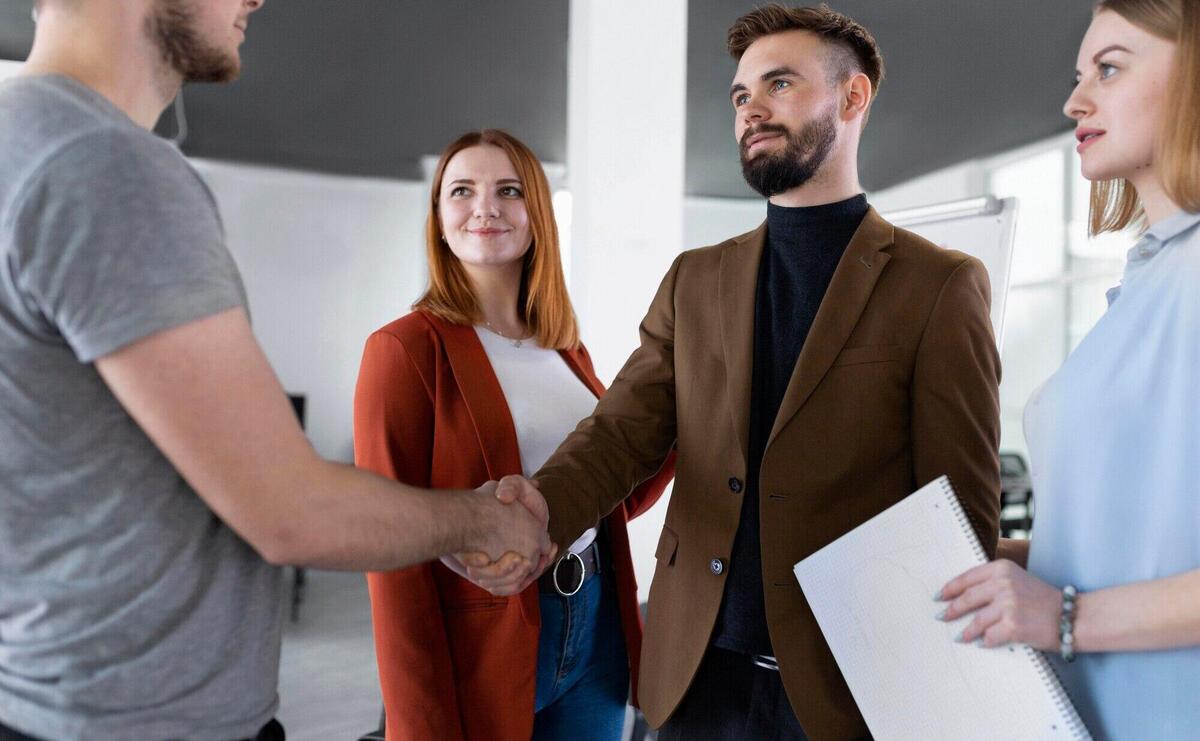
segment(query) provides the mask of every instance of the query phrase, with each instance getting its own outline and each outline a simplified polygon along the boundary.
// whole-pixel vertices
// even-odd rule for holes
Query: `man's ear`
[[[854,74],[842,84],[843,95],[840,110],[841,119],[848,121],[861,116],[865,121],[866,114],[872,100],[872,85],[866,74],[860,72]]]

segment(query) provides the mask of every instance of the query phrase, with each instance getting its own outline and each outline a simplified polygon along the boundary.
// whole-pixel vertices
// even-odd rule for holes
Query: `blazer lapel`
[[[767,443],[768,448],[781,430],[799,410],[825,375],[853,331],[890,256],[884,249],[893,244],[894,228],[871,207],[868,212],[848,245],[835,271],[798,359]]]
[[[478,437],[479,445],[491,479],[497,480],[504,475],[523,472],[515,427],[501,387],[484,349],[473,327],[457,325],[433,319],[442,337],[445,351]]]
[[[581,348],[574,350],[559,350],[560,355],[568,366],[576,376],[598,399],[603,396],[605,389],[592,370],[590,364],[584,360],[584,352]]]
[[[721,336],[726,370],[726,392],[732,415],[732,422],[740,448],[744,465],[748,457],[748,433],[751,396],[756,296],[759,269],[766,238],[766,222],[754,231],[735,239],[735,245],[722,253],[718,283],[718,298]]]

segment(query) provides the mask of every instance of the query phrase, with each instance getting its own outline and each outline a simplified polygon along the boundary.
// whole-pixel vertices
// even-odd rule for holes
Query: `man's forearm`
[[[985,267],[973,258],[964,259],[946,280],[919,343],[913,377],[912,422],[914,469],[918,482],[928,482],[941,475],[948,475],[987,555],[994,555],[999,531],[1000,495],[1000,465],[997,451],[1000,437],[999,392],[1000,364],[990,322],[988,282]]]
[[[294,497],[278,503],[277,524],[259,550],[270,562],[339,570],[380,571],[396,569],[439,558],[445,554],[478,548],[485,513],[474,491],[432,491],[404,485],[351,466],[315,459],[309,468],[310,476],[293,489]]]
[[[570,437],[535,476],[551,510],[549,529],[552,540],[562,548],[567,547],[589,527],[593,527],[619,505],[637,486],[660,470],[663,461],[670,453],[674,438],[664,439],[658,456],[635,455],[612,441],[612,436],[602,433],[603,422],[596,422],[603,406],[603,400],[591,422],[597,423],[585,432],[572,433],[580,437]],[[653,451],[656,443],[647,437],[644,451]]]
[[[1014,539],[1001,537],[999,539],[995,559],[1007,559],[1015,563],[1023,568],[1027,568],[1028,559],[1030,544],[1029,540]]]
[[[253,335],[243,309],[236,308],[148,336],[96,361],[96,367],[116,398],[217,517],[221,519],[270,562],[356,570],[391,570],[459,551],[480,551],[497,558],[509,549],[536,563],[549,547],[543,528],[531,517],[499,504],[489,492],[434,492],[418,490],[342,464],[322,461],[304,436],[276,378]]]
[[[539,482],[551,512],[549,522],[550,536],[562,549],[621,503],[637,485],[658,472],[676,440],[675,375],[675,286],[683,256],[677,257],[663,280],[640,327],[640,346],[633,352],[591,416],[580,423],[534,476]]]

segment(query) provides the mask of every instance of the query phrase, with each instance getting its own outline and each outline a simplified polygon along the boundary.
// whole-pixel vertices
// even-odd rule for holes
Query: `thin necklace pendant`
[[[506,340],[515,347],[519,348],[523,346],[524,342],[529,337],[523,338],[514,338],[500,331],[486,319],[484,319],[484,324],[490,331]]]

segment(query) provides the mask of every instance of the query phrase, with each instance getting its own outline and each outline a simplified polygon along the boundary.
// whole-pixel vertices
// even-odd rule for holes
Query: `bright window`
[[[1073,137],[1059,138],[982,163],[989,192],[999,197],[1015,196],[1019,201],[1010,293],[1008,298],[1001,392],[1002,449],[1026,453],[1022,424],[1024,408],[1031,395],[1052,375],[1107,308],[1106,291],[1120,281],[1126,251],[1135,239],[1131,232],[1088,239],[1086,226],[1090,185],[1081,175]]]

